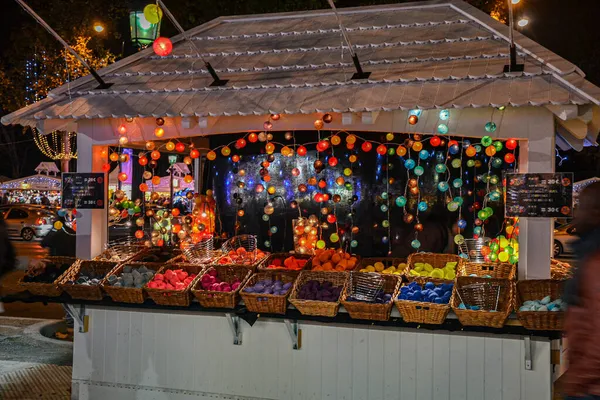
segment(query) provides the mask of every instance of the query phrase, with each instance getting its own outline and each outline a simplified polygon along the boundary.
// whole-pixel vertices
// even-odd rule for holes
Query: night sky
[[[600,0],[522,0],[522,13],[528,16],[532,22],[521,32],[580,67],[586,73],[587,79],[600,86],[600,31],[597,17],[600,13]],[[14,60],[7,60],[11,35],[20,34],[33,38],[38,35],[49,35],[41,28],[32,31],[29,24],[31,20],[13,0],[6,0],[3,5],[3,11],[0,15],[0,35],[5,40],[0,40],[0,59],[5,64]],[[579,178],[584,178],[600,173],[600,153],[597,148],[585,150],[584,157],[569,153],[569,159],[564,162],[563,169],[579,172]],[[33,173],[33,169],[43,158],[32,143],[22,144],[32,146],[25,171]],[[53,0],[51,7],[55,9],[69,9],[70,0]],[[124,40],[128,38],[127,20],[115,22]],[[362,4],[357,0],[337,0],[338,7],[354,6]],[[101,9],[104,2],[97,0],[89,0],[90,7]],[[0,163],[0,175],[10,175],[10,169]],[[109,44],[116,53],[120,52],[120,43],[114,41]],[[46,12],[43,7],[37,10],[42,16]],[[136,3],[136,9],[140,6],[135,0],[131,0],[132,7]],[[184,1],[178,1],[177,7],[181,8]],[[172,28],[165,26],[163,32],[167,31]],[[326,8],[327,4],[324,0],[322,7]],[[40,2],[32,1],[31,6]]]

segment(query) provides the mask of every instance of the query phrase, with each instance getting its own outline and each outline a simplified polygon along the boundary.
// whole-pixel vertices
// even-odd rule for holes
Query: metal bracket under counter
[[[78,322],[79,330],[80,333],[84,333],[88,332],[89,326],[89,316],[85,314],[86,306],[83,304],[78,305],[68,304],[64,304],[66,311],[69,315],[74,320]]]

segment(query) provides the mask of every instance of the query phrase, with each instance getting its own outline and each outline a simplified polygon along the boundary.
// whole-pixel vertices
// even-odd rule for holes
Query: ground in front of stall
[[[0,399],[25,400],[31,399],[42,400],[62,400],[70,398],[70,393],[72,370],[72,347],[56,345],[42,338],[37,329],[31,329],[45,320],[35,318],[43,318],[60,319],[64,317],[63,308],[58,304],[45,305],[41,304],[12,303],[4,305],[6,312],[0,315]],[[18,281],[31,258],[40,258],[47,253],[37,243],[13,242],[19,261],[19,269],[5,277],[3,284],[9,287]]]

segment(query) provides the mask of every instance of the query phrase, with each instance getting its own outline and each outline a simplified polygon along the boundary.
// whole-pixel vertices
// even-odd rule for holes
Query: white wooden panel
[[[368,331],[368,370],[367,374],[368,378],[368,400],[384,400],[383,392],[384,380],[383,368],[384,364],[384,331],[374,329]]]
[[[417,335],[417,349],[416,360],[417,364],[416,377],[416,400],[425,400],[433,398],[432,386],[433,382],[433,340],[434,334],[427,332],[419,332]]]
[[[368,376],[369,372],[368,363],[368,330],[364,329],[353,329],[353,339],[351,351],[353,355],[352,364],[352,370],[353,374],[352,379],[352,400],[369,400],[368,395]]]
[[[548,400],[551,387],[550,342],[532,340],[534,370],[524,371],[523,341],[518,337],[407,330],[384,329],[373,327],[299,323],[302,334],[302,349],[294,351],[287,330],[281,321],[260,320],[251,327],[242,321],[242,346],[235,346],[226,318],[222,315],[207,315],[188,313],[143,313],[135,311],[104,310],[90,307],[90,332],[84,334],[76,333],[73,378],[76,391],[81,399],[170,399],[207,398],[215,399],[322,400],[470,400]]]
[[[117,320],[117,325],[116,352],[115,356],[116,364],[116,382],[126,384],[130,382],[129,377],[130,367],[129,363],[130,341],[130,312],[118,312],[116,316]]]
[[[522,341],[516,340],[502,340],[502,386],[503,400],[516,400],[521,398],[521,371],[523,367],[524,360],[522,351],[523,347]],[[522,366],[520,368],[516,368],[517,364]]]
[[[450,359],[450,335],[435,334],[434,336],[433,349],[433,394],[432,398],[438,400],[449,400],[450,392],[450,372],[451,368]]]
[[[450,335],[450,348],[449,361],[450,367],[450,381],[449,394],[451,400],[463,400],[467,398],[467,337],[456,334]]]
[[[415,399],[417,390],[416,387],[417,371],[416,367],[417,353],[417,339],[418,333],[414,332],[401,332],[401,342],[400,346],[401,350],[400,385],[400,399]]]
[[[383,372],[384,384],[384,390],[383,395],[386,400],[400,400],[400,360],[401,356],[400,349],[400,341],[401,333],[397,331],[385,331],[384,336],[385,341],[384,356],[384,368]]]
[[[138,384],[141,382],[142,374],[142,362],[143,354],[142,350],[143,332],[142,328],[143,324],[143,314],[136,312],[130,312],[130,334],[128,355],[129,359],[129,383]]]
[[[484,338],[471,336],[467,340],[467,400],[480,400],[484,399],[484,365],[485,343]]]
[[[336,329],[338,333],[337,354],[338,354],[337,375],[337,382],[338,386],[337,390],[338,396],[338,400],[353,400],[352,392],[353,384],[352,378],[353,364],[353,354],[352,350],[353,336],[353,329],[345,327]]]
[[[493,337],[486,337],[484,340],[484,364],[484,382],[485,400],[502,400],[502,339]]]

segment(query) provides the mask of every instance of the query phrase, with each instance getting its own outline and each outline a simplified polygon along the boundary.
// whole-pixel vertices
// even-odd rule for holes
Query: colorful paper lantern
[[[155,53],[159,56],[163,57],[167,56],[171,53],[173,49],[173,45],[170,39],[168,38],[163,37],[159,37],[154,41],[153,45],[153,49]]]
[[[371,151],[372,147],[372,144],[370,142],[366,141],[361,145],[361,149],[365,152],[367,152]]]
[[[175,149],[176,151],[181,153],[185,151],[185,145],[182,143],[180,142],[175,145]]]

